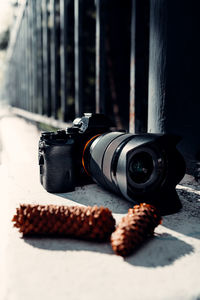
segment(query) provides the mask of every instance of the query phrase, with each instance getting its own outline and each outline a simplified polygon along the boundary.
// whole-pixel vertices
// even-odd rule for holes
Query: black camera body
[[[68,128],[65,130],[59,130],[56,132],[42,132],[39,143],[39,154],[40,176],[40,182],[48,192],[55,193],[60,193],[72,191],[78,186],[92,182],[91,177],[86,173],[82,164],[82,157],[84,148],[87,141],[99,134],[102,134],[109,131],[112,125],[111,121],[101,114],[95,114],[85,113],[82,118],[78,118],[73,121],[73,126]]]
[[[181,207],[181,203],[175,189],[176,184],[183,178],[185,171],[185,163],[181,155],[176,148],[180,138],[173,135],[159,134],[134,134],[112,130],[112,125],[111,121],[101,114],[85,114],[82,118],[75,119],[72,127],[54,132],[42,132],[39,144],[39,153],[40,179],[41,183],[48,192],[57,193],[68,192],[74,190],[76,186],[89,183],[94,181],[110,191],[123,196],[128,200],[134,202],[145,202],[153,204],[160,210],[161,214],[168,214],[178,211]]]

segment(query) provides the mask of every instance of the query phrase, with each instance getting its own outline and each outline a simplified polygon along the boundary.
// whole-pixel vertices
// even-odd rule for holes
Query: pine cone
[[[128,214],[124,217],[122,219],[116,229],[111,236],[111,244],[114,252],[119,255],[123,256],[127,256],[139,246],[148,236],[153,235],[154,229],[157,225],[161,223],[161,218],[158,213],[155,207],[149,204],[143,203],[139,205],[135,205],[134,208],[128,210]]]
[[[92,240],[102,241],[108,239],[115,228],[115,221],[110,210],[107,208],[94,206],[94,207],[69,206],[43,205],[31,205],[23,204],[17,209],[12,221],[15,222],[14,226],[18,228],[23,235],[31,235],[35,234],[53,236],[66,236]]]

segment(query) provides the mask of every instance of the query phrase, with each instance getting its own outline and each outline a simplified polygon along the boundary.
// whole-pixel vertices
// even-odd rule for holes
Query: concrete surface
[[[95,184],[79,188],[75,192],[54,195],[46,192],[39,183],[37,156],[37,148],[39,133],[35,126],[16,117],[5,110],[0,110],[0,117],[1,162],[0,169],[1,198],[0,221],[0,300],[31,300],[42,299],[46,300],[83,299],[91,300],[102,299],[128,300],[159,299],[187,299],[195,300],[200,299],[200,187],[187,175],[177,188],[183,205],[181,212],[163,218],[163,223],[157,227],[155,237],[150,240],[135,253],[128,258],[124,259],[113,254],[109,243],[101,244],[70,239],[57,239],[21,238],[16,228],[12,227],[11,219],[19,203],[61,204],[70,205],[78,204],[83,205],[103,205],[108,207],[112,210],[117,221],[126,213],[131,204],[103,190]]]

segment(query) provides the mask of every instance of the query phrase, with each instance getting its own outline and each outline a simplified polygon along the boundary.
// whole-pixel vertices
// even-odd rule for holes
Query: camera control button
[[[57,129],[57,134],[60,136],[65,136],[66,134],[66,130],[62,129],[58,130]]]
[[[46,137],[52,135],[54,135],[56,133],[52,131],[47,131],[45,132],[40,133],[42,134],[42,136]]]
[[[92,113],[84,113],[84,116],[88,118],[91,117],[92,117]]]
[[[80,118],[76,118],[73,122],[74,126],[81,127],[82,123],[82,119]]]
[[[79,132],[79,128],[77,127],[69,127],[71,128],[67,128],[67,132],[70,133],[78,133]]]
[[[51,131],[53,132],[42,132],[41,137],[44,141],[45,140],[51,139],[55,136],[55,132]]]

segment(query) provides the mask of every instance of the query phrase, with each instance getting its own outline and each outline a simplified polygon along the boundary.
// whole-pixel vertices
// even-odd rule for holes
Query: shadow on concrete
[[[94,206],[94,205],[107,207],[114,213],[123,214],[127,213],[127,212],[129,208],[134,206],[134,203],[132,203],[128,201],[122,197],[116,195],[102,188],[96,184],[91,184],[76,188],[75,192],[61,193],[55,194],[58,196],[63,198],[72,200],[78,204],[80,204],[88,206]]]
[[[163,267],[171,264],[182,257],[193,252],[193,247],[181,240],[169,234],[163,233],[165,234],[160,234],[155,236],[151,238],[131,256],[124,259],[126,262],[135,266],[152,267]]]
[[[144,244],[135,252],[130,256],[124,259],[125,262],[135,266],[150,267],[156,267],[170,265],[176,260],[187,254],[191,253],[193,251],[193,247],[190,245],[168,234],[163,234],[154,237],[150,239]],[[114,255],[111,247],[109,243],[102,243],[83,241],[71,239],[59,238],[51,238],[27,237],[23,240],[28,244],[37,248],[52,251],[88,251]]]
[[[193,186],[189,187],[179,185],[179,188],[177,189],[180,199],[182,203],[183,207],[178,213],[166,216],[163,217],[163,221],[162,225],[170,229],[188,236],[200,239],[200,196],[199,189],[195,190]],[[56,194],[60,197],[72,200],[78,204],[89,206],[98,205],[98,206],[102,205],[109,208],[113,213],[123,214],[127,213],[128,209],[134,206],[134,203],[132,203],[123,198],[110,193],[99,186],[95,184],[91,184],[83,187],[78,187],[75,192],[66,193],[60,194]]]
[[[196,189],[190,188],[188,189],[184,187],[185,188],[180,188],[178,191],[183,207],[178,214],[171,215],[163,217],[163,221],[162,225],[170,229],[188,236],[195,238],[200,239],[200,195],[199,190],[194,190]]]
[[[113,255],[113,252],[111,247],[109,243],[103,242],[104,243],[88,241],[72,239],[70,238],[56,238],[30,237],[25,237],[27,238],[23,238],[26,243],[34,247],[45,250],[54,251],[89,251],[108,254]]]

